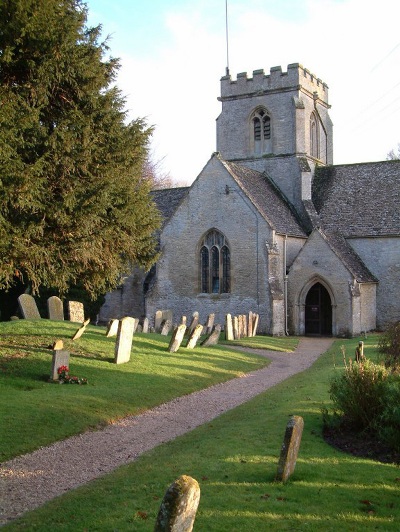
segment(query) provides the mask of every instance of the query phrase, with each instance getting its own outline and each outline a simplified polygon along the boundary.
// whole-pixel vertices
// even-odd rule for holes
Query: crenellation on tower
[[[236,81],[229,75],[221,77],[221,100],[252,94],[266,93],[270,91],[283,90],[291,90],[296,91],[300,88],[311,93],[317,92],[319,100],[327,104],[328,100],[328,85],[308,70],[298,63],[293,63],[288,65],[286,72],[282,71],[282,66],[277,66],[270,68],[269,74],[265,74],[264,69],[254,70],[250,78],[246,72],[237,73]]]

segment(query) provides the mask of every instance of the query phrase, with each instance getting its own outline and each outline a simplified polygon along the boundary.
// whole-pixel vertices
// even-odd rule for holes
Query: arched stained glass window
[[[201,277],[200,282],[201,292],[217,294],[230,292],[230,251],[224,235],[219,231],[212,229],[203,237],[200,243],[200,273]]]

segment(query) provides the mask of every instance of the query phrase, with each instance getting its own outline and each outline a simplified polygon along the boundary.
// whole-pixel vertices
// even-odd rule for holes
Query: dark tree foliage
[[[17,278],[30,287],[35,295],[41,287],[56,288],[61,295],[74,285],[81,286],[94,297],[115,287],[121,277],[134,263],[148,269],[155,260],[154,233],[159,223],[158,215],[149,195],[150,184],[143,174],[152,129],[141,119],[126,124],[125,100],[113,84],[119,65],[116,59],[106,57],[108,45],[101,41],[101,27],[87,28],[87,6],[80,0],[0,0],[0,289],[12,286]]]

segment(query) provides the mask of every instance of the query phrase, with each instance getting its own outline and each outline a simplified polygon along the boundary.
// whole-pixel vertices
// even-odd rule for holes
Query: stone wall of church
[[[191,190],[163,230],[161,244],[161,257],[157,265],[156,281],[146,296],[146,314],[150,317],[159,309],[172,309],[174,316],[174,321],[178,321],[181,315],[191,316],[194,311],[200,312],[200,321],[204,323],[208,314],[215,313],[216,323],[224,324],[226,312],[233,315],[244,314],[252,311],[260,314],[260,331],[267,332],[271,330],[272,313],[268,282],[268,256],[266,243],[272,241],[272,233],[268,225],[255,210],[253,206],[217,158],[212,158],[193,185]],[[231,289],[229,294],[211,294],[201,293],[200,284],[200,240],[211,229],[215,229],[224,234],[230,249],[231,267]]]
[[[373,238],[352,238],[347,240],[354,249],[374,276],[378,279],[379,283],[377,287],[376,300],[376,325],[379,330],[392,322],[400,319],[399,307],[400,295],[400,237],[375,237]]]

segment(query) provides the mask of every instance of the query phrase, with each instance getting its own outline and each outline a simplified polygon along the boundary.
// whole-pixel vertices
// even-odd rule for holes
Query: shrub
[[[391,375],[385,382],[382,399],[383,409],[380,415],[374,424],[374,429],[381,439],[389,444],[395,451],[400,452],[400,379],[399,375]]]
[[[357,363],[350,361],[346,364],[344,372],[333,380],[330,387],[330,394],[335,410],[338,411],[343,423],[350,426],[355,430],[361,431],[370,428],[383,411],[384,384],[389,372],[383,365],[376,364],[367,359],[365,359]]]
[[[400,371],[400,321],[397,321],[389,326],[386,330],[381,336],[379,342],[379,351],[383,354],[385,366],[392,369],[394,371]]]

